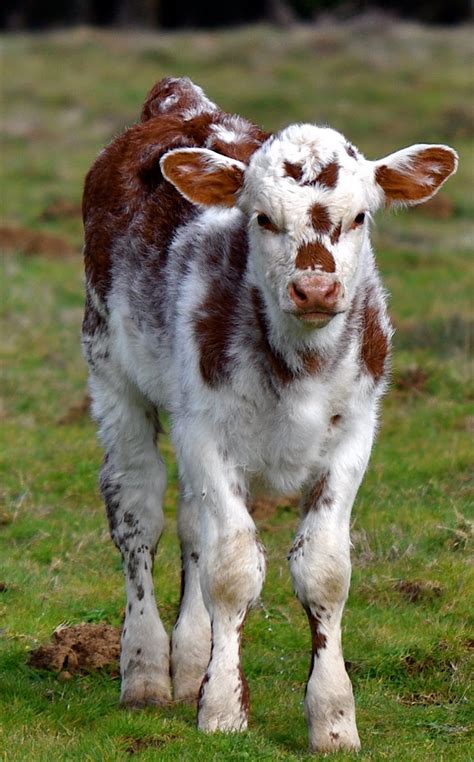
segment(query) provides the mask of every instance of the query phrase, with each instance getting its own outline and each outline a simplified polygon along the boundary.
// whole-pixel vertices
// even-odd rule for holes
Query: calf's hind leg
[[[100,479],[101,490],[106,506],[111,535],[122,556],[127,596],[126,614],[122,632],[120,664],[122,681],[121,703],[132,706],[167,703],[171,697],[169,670],[169,641],[156,606],[152,574],[155,552],[163,527],[162,501],[166,483],[166,470],[155,443],[158,432],[158,421],[155,410],[128,384],[120,385],[117,379],[105,386],[104,381],[91,378],[94,416],[100,421],[100,438],[106,451]]]
[[[187,498],[182,493],[178,507],[178,530],[181,544],[182,566],[182,588],[179,614],[172,634],[171,667],[174,699],[184,701],[197,700],[201,684],[210,659],[211,637],[210,617],[203,601],[199,576],[202,563],[201,553],[199,502],[194,498]]]

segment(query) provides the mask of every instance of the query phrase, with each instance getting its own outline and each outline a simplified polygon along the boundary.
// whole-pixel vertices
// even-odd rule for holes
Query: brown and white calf
[[[271,137],[243,119],[223,113],[188,79],[166,79],[156,85],[146,100],[140,121],[102,151],[87,177],[84,198],[85,252],[87,294],[82,343],[89,366],[93,408],[106,454],[100,478],[112,536],[122,555],[128,596],[121,655],[122,702],[131,705],[158,704],[174,699],[198,699],[198,726],[205,731],[245,729],[248,718],[248,690],[240,663],[240,637],[247,610],[260,596],[265,570],[264,552],[247,508],[249,496],[261,486],[282,493],[302,492],[300,523],[288,558],[295,591],[307,614],[312,636],[312,664],[304,702],[312,749],[359,748],[353,697],[341,650],[341,618],[350,583],[350,511],[369,458],[377,422],[377,406],[386,384],[391,329],[369,239],[370,216],[379,206],[426,201],[456,169],[457,156],[448,146],[413,145],[376,162],[366,160],[338,131],[298,123]],[[156,606],[152,574],[155,551],[163,526],[162,500],[165,487],[165,467],[156,446],[160,430],[158,411],[168,410],[179,468],[180,490],[178,522],[184,577],[183,597],[170,645]]]

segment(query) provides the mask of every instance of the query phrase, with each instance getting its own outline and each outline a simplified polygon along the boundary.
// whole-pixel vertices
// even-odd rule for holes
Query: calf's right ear
[[[163,175],[184,197],[193,203],[205,206],[218,206],[231,207],[235,205],[244,180],[245,164],[207,149],[189,148],[170,150],[161,159],[160,164]]]

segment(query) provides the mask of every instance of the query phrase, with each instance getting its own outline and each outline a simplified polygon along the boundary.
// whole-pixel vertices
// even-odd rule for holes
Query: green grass
[[[164,74],[189,74],[228,110],[240,112],[271,130],[303,119],[329,123],[343,132],[372,159],[414,142],[448,142],[460,152],[460,171],[442,193],[451,208],[446,220],[414,210],[379,217],[373,235],[396,326],[393,387],[384,404],[380,432],[367,475],[354,508],[352,589],[344,620],[344,646],[356,697],[364,760],[468,760],[472,728],[469,702],[472,644],[473,576],[469,558],[473,494],[471,471],[474,394],[469,344],[472,333],[473,149],[474,124],[468,29],[438,30],[389,26],[297,28],[290,33],[259,26],[234,32],[164,35],[83,31],[4,38],[4,107],[3,214],[5,224],[59,236],[79,251],[81,238],[80,216],[47,214],[56,201],[79,205],[84,174],[101,147],[137,117],[147,89]],[[41,258],[8,251],[2,261],[2,353],[0,561],[0,713],[0,759],[12,760],[231,759],[294,760],[307,757],[302,701],[309,660],[309,636],[303,612],[293,597],[285,558],[297,520],[293,510],[283,504],[259,525],[270,567],[260,606],[250,615],[244,634],[243,660],[251,691],[251,729],[240,737],[197,734],[193,707],[177,706],[161,711],[128,712],[118,708],[119,684],[113,673],[76,676],[66,682],[27,666],[28,651],[47,640],[59,623],[100,622],[120,625],[124,602],[119,556],[110,541],[96,484],[100,454],[92,424],[85,417],[68,424],[61,421],[66,411],[83,399],[87,374],[78,348],[82,305],[81,256]],[[166,501],[167,528],[156,565],[157,596],[166,627],[173,626],[179,592],[179,552],[174,523],[176,471],[169,441],[163,440],[170,480]]]

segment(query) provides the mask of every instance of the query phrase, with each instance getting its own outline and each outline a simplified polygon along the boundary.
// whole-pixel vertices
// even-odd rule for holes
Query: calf
[[[448,146],[415,145],[375,162],[366,160],[338,131],[298,123],[271,137],[244,119],[221,112],[188,78],[159,81],[146,100],[140,123],[127,130],[102,152],[87,176],[84,197],[86,303],[82,342],[89,367],[93,407],[105,453],[100,482],[113,540],[122,554],[127,594],[121,653],[122,703],[133,706],[165,703],[171,699],[170,669],[174,700],[198,699],[198,726],[205,731],[237,731],[247,728],[249,691],[240,665],[240,638],[247,610],[260,596],[266,559],[247,506],[250,495],[263,486],[284,494],[302,491],[301,515],[289,561],[294,589],[308,617],[312,639],[312,662],[304,701],[312,750],[359,749],[352,690],[341,651],[341,618],[350,583],[350,511],[369,458],[377,422],[378,402],[386,386],[391,329],[369,239],[370,215],[381,205],[420,203],[430,198],[456,168],[457,156]],[[163,526],[162,500],[165,488],[165,467],[156,446],[160,431],[158,410],[168,410],[179,469],[178,523],[183,569],[182,601],[170,645],[156,606],[152,576],[154,555]]]

